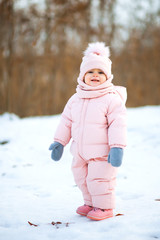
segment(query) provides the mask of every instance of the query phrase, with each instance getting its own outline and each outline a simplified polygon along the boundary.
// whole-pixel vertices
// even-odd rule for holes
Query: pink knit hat
[[[112,63],[110,59],[109,58],[110,54],[109,47],[105,46],[105,43],[103,42],[97,42],[93,43],[90,43],[87,48],[84,52],[84,57],[82,58],[82,62],[80,66],[80,73],[78,78],[78,82],[83,80],[85,73],[92,69],[100,69],[104,72],[108,79],[109,78],[110,78],[112,74],[111,73],[111,65]]]

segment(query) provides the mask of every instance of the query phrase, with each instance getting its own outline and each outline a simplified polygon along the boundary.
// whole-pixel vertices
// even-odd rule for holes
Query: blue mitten
[[[60,143],[59,142],[55,142],[51,144],[49,148],[49,150],[52,150],[51,154],[51,158],[56,161],[59,161],[63,153],[64,146]]]
[[[122,163],[123,154],[123,150],[122,148],[114,147],[110,149],[108,157],[108,162],[111,163],[112,166],[115,167],[119,167]]]

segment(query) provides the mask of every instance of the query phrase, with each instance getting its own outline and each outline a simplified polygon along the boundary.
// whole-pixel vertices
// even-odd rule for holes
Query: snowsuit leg
[[[92,199],[90,193],[89,194],[87,185],[86,181],[88,172],[88,163],[84,160],[81,158],[79,154],[75,154],[77,155],[73,158],[72,166],[72,170],[75,182],[81,191],[83,196],[84,202],[87,205],[92,206]]]
[[[76,183],[77,185],[80,189],[83,195],[85,205],[86,204],[95,207],[103,209],[114,209],[115,207],[115,190],[116,180],[117,168],[112,167],[107,161],[107,157],[92,159],[88,161],[84,160],[79,154],[75,154],[77,155],[73,158],[72,169],[73,175]]]
[[[117,168],[112,167],[111,164],[108,163],[107,158],[104,157],[102,158],[91,159],[88,164],[88,168],[87,183],[88,190],[91,195],[92,199],[92,202],[93,206],[98,208],[105,209],[111,209],[115,208],[115,190],[116,180]]]

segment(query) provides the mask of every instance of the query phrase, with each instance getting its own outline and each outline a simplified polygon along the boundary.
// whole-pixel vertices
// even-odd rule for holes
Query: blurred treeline
[[[22,8],[18,7],[18,0],[0,0],[0,114],[7,111],[15,113],[22,117],[34,115],[55,114],[60,113],[69,97],[74,93],[83,51],[87,46],[88,42],[99,41],[104,41],[111,49],[112,68],[114,76],[114,84],[126,86],[128,91],[128,99],[127,106],[132,107],[144,105],[153,105],[160,104],[160,68],[159,64],[160,58],[160,7],[157,0],[140,0],[128,1],[133,3],[127,6],[127,0],[123,6],[123,2],[118,4],[118,0],[67,0],[44,0],[43,4],[32,4],[31,1],[28,7]]]

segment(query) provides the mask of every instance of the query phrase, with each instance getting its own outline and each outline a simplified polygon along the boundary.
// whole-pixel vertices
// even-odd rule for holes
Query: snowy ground
[[[124,215],[97,222],[75,214],[76,208],[83,203],[81,193],[75,185],[70,168],[72,159],[69,150],[69,146],[66,147],[62,160],[58,163],[51,160],[48,148],[53,139],[54,132],[59,120],[59,115],[55,116],[41,117],[33,117],[21,119],[14,115],[6,113],[0,116],[0,142],[9,141],[5,144],[0,144],[0,240],[52,240],[50,239],[60,240],[74,239],[79,240],[102,239],[117,240],[121,239],[126,240],[143,240],[160,239],[160,201],[155,201],[155,199],[160,199],[160,106],[145,107],[128,109],[128,146],[126,149],[123,164],[119,169],[117,180],[116,197],[117,206],[115,212]],[[58,227],[46,223],[55,222],[59,221],[63,223]],[[40,225],[39,227],[29,226],[28,221]],[[69,226],[64,225],[69,221]]]

